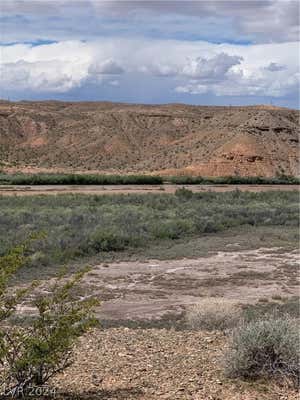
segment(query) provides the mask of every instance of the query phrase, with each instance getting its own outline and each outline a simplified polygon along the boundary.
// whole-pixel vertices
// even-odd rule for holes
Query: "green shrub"
[[[192,198],[193,197],[193,193],[192,191],[187,189],[184,187],[176,189],[175,194],[177,196],[180,198],[187,199],[187,200]]]
[[[104,252],[124,250],[129,243],[129,240],[123,234],[112,229],[98,229],[90,236],[90,240],[88,246],[98,252],[104,251]]]
[[[192,227],[192,226],[189,221],[188,221],[181,219],[173,219],[175,220],[171,220],[164,222],[155,222],[152,229],[153,229],[153,234],[154,238],[161,239],[178,239],[182,237],[191,233]]]
[[[64,370],[72,361],[72,351],[75,340],[89,329],[97,324],[94,314],[94,310],[97,302],[94,298],[78,299],[76,295],[77,285],[84,275],[83,271],[68,279],[61,276],[48,285],[47,294],[40,295],[36,292],[37,288],[37,282],[24,289],[12,291],[8,286],[9,281],[17,271],[26,261],[27,246],[23,245],[14,249],[8,254],[0,258],[0,362],[2,367],[0,373],[0,392],[9,393],[11,397],[19,397],[25,395],[29,387],[43,385],[55,374]],[[34,298],[33,303],[36,313],[31,324],[23,327],[12,325],[11,320],[16,314],[17,306],[30,297]]]
[[[299,330],[296,320],[285,317],[277,317],[273,315],[266,319],[244,323],[233,331],[225,359],[225,372],[227,376],[232,377],[252,378],[261,377],[284,376],[291,379],[295,382],[299,382],[299,369],[300,353]]]

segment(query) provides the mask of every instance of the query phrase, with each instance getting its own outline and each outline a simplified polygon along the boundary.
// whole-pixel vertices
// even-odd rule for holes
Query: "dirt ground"
[[[181,312],[185,307],[195,303],[201,297],[216,297],[229,298],[239,303],[254,303],[261,299],[270,299],[274,296],[288,297],[299,294],[299,251],[287,252],[277,248],[269,249],[261,248],[257,250],[219,252],[215,255],[194,259],[168,260],[150,260],[146,262],[124,262],[100,265],[94,268],[85,279],[83,283],[88,294],[95,294],[103,301],[100,316],[105,319],[158,319],[168,313],[174,313]]]
[[[179,185],[165,184],[163,185],[80,185],[34,185],[30,186],[22,185],[6,185],[0,186],[0,195],[21,195],[58,194],[74,193],[81,194],[94,194],[98,195],[107,194],[122,194],[137,193],[141,194],[150,193],[174,193],[179,188],[184,187],[194,192],[206,192],[210,191],[217,192],[224,192],[236,190],[253,192],[272,191],[288,191],[299,190],[299,187],[295,185]]]
[[[202,257],[161,260],[156,259],[102,263],[94,266],[84,279],[78,291],[79,296],[95,295],[103,301],[97,312],[101,322],[100,327],[82,337],[76,347],[74,355],[74,363],[48,383],[57,390],[57,400],[228,400],[298,400],[298,392],[286,381],[257,380],[253,381],[231,380],[225,376],[224,357],[228,340],[222,332],[192,331],[185,328],[177,330],[173,324],[171,328],[155,323],[171,316],[180,318],[189,306],[196,303],[202,298],[211,296],[230,299],[239,304],[273,301],[280,303],[292,296],[299,295],[299,252],[285,247],[260,248],[243,250],[240,243],[232,241],[225,251],[212,252]],[[33,310],[26,302],[19,310],[23,315],[32,314]],[[50,281],[42,282],[42,290],[47,291]]]
[[[104,263],[94,266],[83,280],[80,295],[85,296],[95,295],[102,301],[98,313],[101,320],[124,320],[133,321],[158,320],[168,315],[179,315],[189,306],[196,303],[202,297],[218,297],[231,299],[239,303],[253,303],[270,300],[274,297],[288,298],[299,294],[299,252],[295,250],[291,251],[281,248],[260,248],[256,250],[239,250],[239,243],[228,244],[228,251],[220,251],[209,256],[190,259],[131,261],[126,261],[111,263]],[[20,313],[30,314],[33,310],[29,304],[23,304]],[[47,290],[49,279],[41,287]]]
[[[226,346],[226,337],[220,333],[216,332],[177,331],[162,329],[144,329],[113,328],[105,330],[95,330],[82,338],[75,352],[75,363],[63,373],[57,376],[51,383],[57,387],[57,399],[99,400],[202,400],[298,400],[297,392],[285,383],[260,381],[248,382],[237,380],[230,380],[224,376],[223,370],[224,350]]]

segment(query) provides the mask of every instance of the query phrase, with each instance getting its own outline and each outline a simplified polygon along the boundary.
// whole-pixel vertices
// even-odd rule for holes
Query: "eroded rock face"
[[[116,172],[154,172],[164,174],[184,174],[214,176],[234,175],[249,176],[273,176],[279,173],[298,175],[299,111],[265,106],[249,107],[212,107],[177,105],[150,106],[108,103],[70,103],[50,102],[20,102],[16,103],[0,102],[0,161],[8,168],[13,166],[17,169],[31,168],[42,169],[82,170]]]

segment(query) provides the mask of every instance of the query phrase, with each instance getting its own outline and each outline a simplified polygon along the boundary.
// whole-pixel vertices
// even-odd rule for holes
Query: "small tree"
[[[67,279],[62,275],[55,278],[46,295],[41,296],[35,292],[38,284],[34,283],[25,289],[16,291],[11,295],[7,295],[7,287],[9,280],[14,274],[26,261],[26,245],[13,249],[7,256],[0,258],[0,362],[2,366],[1,381],[2,388],[9,392],[16,397],[20,394],[24,394],[30,386],[44,385],[50,378],[70,365],[72,361],[72,352],[75,340],[98,323],[94,315],[94,309],[98,302],[93,298],[78,299],[75,292],[76,287],[86,272],[82,271]],[[18,305],[29,295],[35,298],[33,304],[36,310],[36,314],[31,325],[23,327],[10,325],[8,318],[14,314]]]

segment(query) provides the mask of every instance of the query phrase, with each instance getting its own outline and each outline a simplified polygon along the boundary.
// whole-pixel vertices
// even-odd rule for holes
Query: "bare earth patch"
[[[97,296],[102,303],[99,309],[99,318],[106,320],[157,320],[170,314],[178,315],[182,313],[187,306],[197,303],[200,297],[218,297],[230,299],[238,303],[255,303],[263,298],[267,301],[277,296],[284,298],[299,295],[299,254],[297,250],[289,251],[279,248],[261,248],[256,250],[230,251],[220,251],[209,256],[190,259],[134,261],[126,261],[97,265],[87,274],[82,283],[80,296]],[[21,309],[22,313],[31,313],[32,309],[30,305],[24,304]],[[46,291],[49,280],[41,285]],[[238,248],[238,243],[227,246],[233,248]]]
[[[86,291],[90,294],[97,294],[101,300],[102,293],[110,293],[111,299],[104,299],[100,313],[103,318],[124,319],[146,319],[159,318],[167,313],[181,312],[185,306],[196,303],[199,297],[213,296],[228,298],[240,303],[254,303],[263,297],[271,298],[276,295],[286,297],[299,294],[299,256],[297,251],[287,252],[282,252],[277,248],[269,249],[261,248],[256,250],[225,252],[219,252],[208,257],[193,259],[169,260],[150,260],[146,262],[123,262],[100,265],[94,268],[85,279],[84,284]]]
[[[140,194],[151,193],[174,193],[179,188],[185,187],[195,193],[204,192],[225,192],[237,190],[254,192],[277,191],[292,191],[299,190],[298,185],[228,185],[224,184],[210,185],[186,185],[165,184],[161,185],[79,185],[6,185],[0,186],[0,195],[29,195],[68,194],[66,193],[103,195],[104,194],[127,194],[136,193]]]

